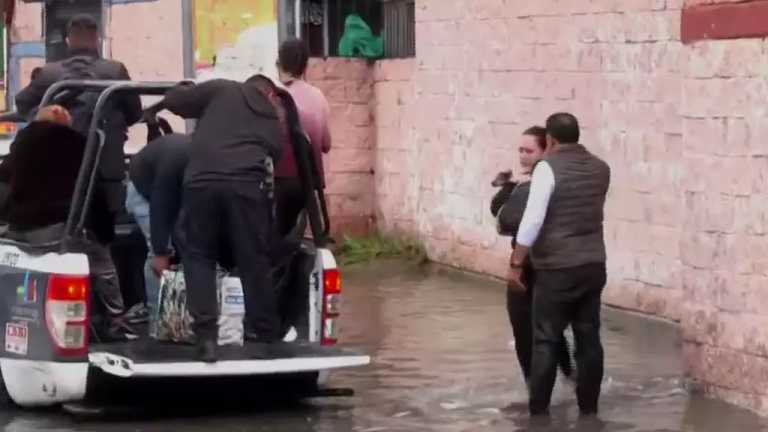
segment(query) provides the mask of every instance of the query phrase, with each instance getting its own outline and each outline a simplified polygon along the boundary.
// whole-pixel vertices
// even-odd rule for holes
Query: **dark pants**
[[[243,285],[246,313],[245,324],[247,332],[253,332],[266,341],[276,339],[279,332],[279,319],[277,309],[277,298],[270,274],[269,246],[272,233],[271,201],[263,182],[216,182],[186,187],[184,191],[184,242],[183,261],[190,311],[194,320],[194,330],[199,339],[215,339],[217,334],[218,304],[216,296],[216,264],[222,257],[222,242],[232,249],[232,258],[239,271]]]
[[[276,178],[275,183],[275,208],[277,231],[280,236],[284,237],[289,234],[296,224],[298,216],[305,206],[305,197],[301,183],[298,178]]]
[[[547,413],[555,380],[559,351],[563,331],[570,323],[574,332],[576,348],[575,357],[578,371],[577,390],[578,405],[582,414],[593,414],[597,412],[603,374],[603,350],[600,339],[600,318],[601,294],[606,282],[606,268],[604,263],[557,270],[538,270],[533,302],[534,344],[532,360],[530,401],[529,408],[532,415]]]
[[[113,331],[121,321],[121,317],[125,310],[123,297],[116,268],[110,251],[110,247],[89,236],[88,240],[72,245],[72,251],[87,254],[89,264],[93,300],[92,305],[91,320],[96,340],[105,342],[117,336]]]
[[[523,281],[528,288],[524,293],[510,289],[507,290],[507,310],[515,341],[515,348],[517,357],[526,382],[530,382],[533,341],[532,315],[533,293],[535,289],[535,272],[530,266],[526,266],[523,275]],[[571,376],[573,369],[570,350],[565,336],[561,333],[561,337],[558,347],[557,362],[563,374],[567,376]]]

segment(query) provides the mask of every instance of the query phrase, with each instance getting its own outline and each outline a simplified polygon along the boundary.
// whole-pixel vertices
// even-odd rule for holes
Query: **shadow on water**
[[[175,407],[172,400],[152,411],[136,411],[119,418],[80,423],[56,411],[35,412],[17,411],[0,413],[0,429],[15,432],[42,431],[250,431],[350,431],[359,432],[409,431],[584,431],[711,432],[768,430],[767,422],[750,413],[727,405],[688,394],[681,388],[680,335],[674,326],[615,311],[605,310],[603,339],[606,353],[606,377],[603,387],[600,419],[579,419],[571,386],[558,381],[550,419],[529,419],[525,407],[527,395],[513,351],[514,347],[506,317],[504,292],[501,283],[435,266],[417,266],[395,260],[345,269],[345,286],[341,335],[346,344],[364,348],[374,357],[374,363],[366,368],[346,370],[332,375],[331,385],[354,388],[357,392],[353,398],[308,400],[300,403],[258,407],[239,404],[210,404],[207,409]],[[235,393],[254,389],[232,389]]]

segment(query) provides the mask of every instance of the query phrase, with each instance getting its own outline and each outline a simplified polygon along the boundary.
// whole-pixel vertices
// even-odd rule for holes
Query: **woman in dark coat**
[[[493,182],[493,186],[501,187],[491,202],[491,212],[497,218],[499,233],[503,235],[516,236],[518,227],[524,211],[530,186],[530,177],[534,166],[543,156],[546,145],[546,130],[538,125],[526,130],[523,134],[519,148],[520,163],[523,169],[522,179],[513,182],[511,172],[500,173]],[[522,281],[527,288],[524,293],[517,289],[507,288],[507,309],[515,340],[516,353],[527,384],[530,376],[532,353],[532,304],[536,273],[529,258],[523,266]],[[563,335],[559,359],[560,370],[568,378],[573,379],[574,372],[571,359],[571,355],[567,341]],[[513,239],[512,248],[515,244]]]

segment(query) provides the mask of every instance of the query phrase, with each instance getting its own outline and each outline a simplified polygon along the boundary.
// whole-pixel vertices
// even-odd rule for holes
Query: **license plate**
[[[5,340],[5,348],[6,352],[21,355],[26,355],[28,350],[28,326],[24,323],[6,323]]]

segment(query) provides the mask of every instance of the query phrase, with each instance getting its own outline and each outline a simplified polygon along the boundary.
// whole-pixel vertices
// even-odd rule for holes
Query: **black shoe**
[[[142,303],[138,303],[129,309],[122,318],[129,324],[133,325],[142,324],[149,322],[149,311],[146,305]]]
[[[197,345],[197,359],[205,363],[214,363],[218,361],[217,350],[217,344],[215,340],[205,339],[206,340],[199,341]]]
[[[135,340],[139,338],[139,335],[127,324],[121,320],[115,319],[110,322],[108,326],[98,326],[95,328],[96,334],[96,338],[100,343],[123,342]]]
[[[265,336],[261,334],[254,332],[250,331],[246,331],[244,335],[245,340],[248,342],[254,343],[273,344],[280,341],[280,338],[276,336]]]

